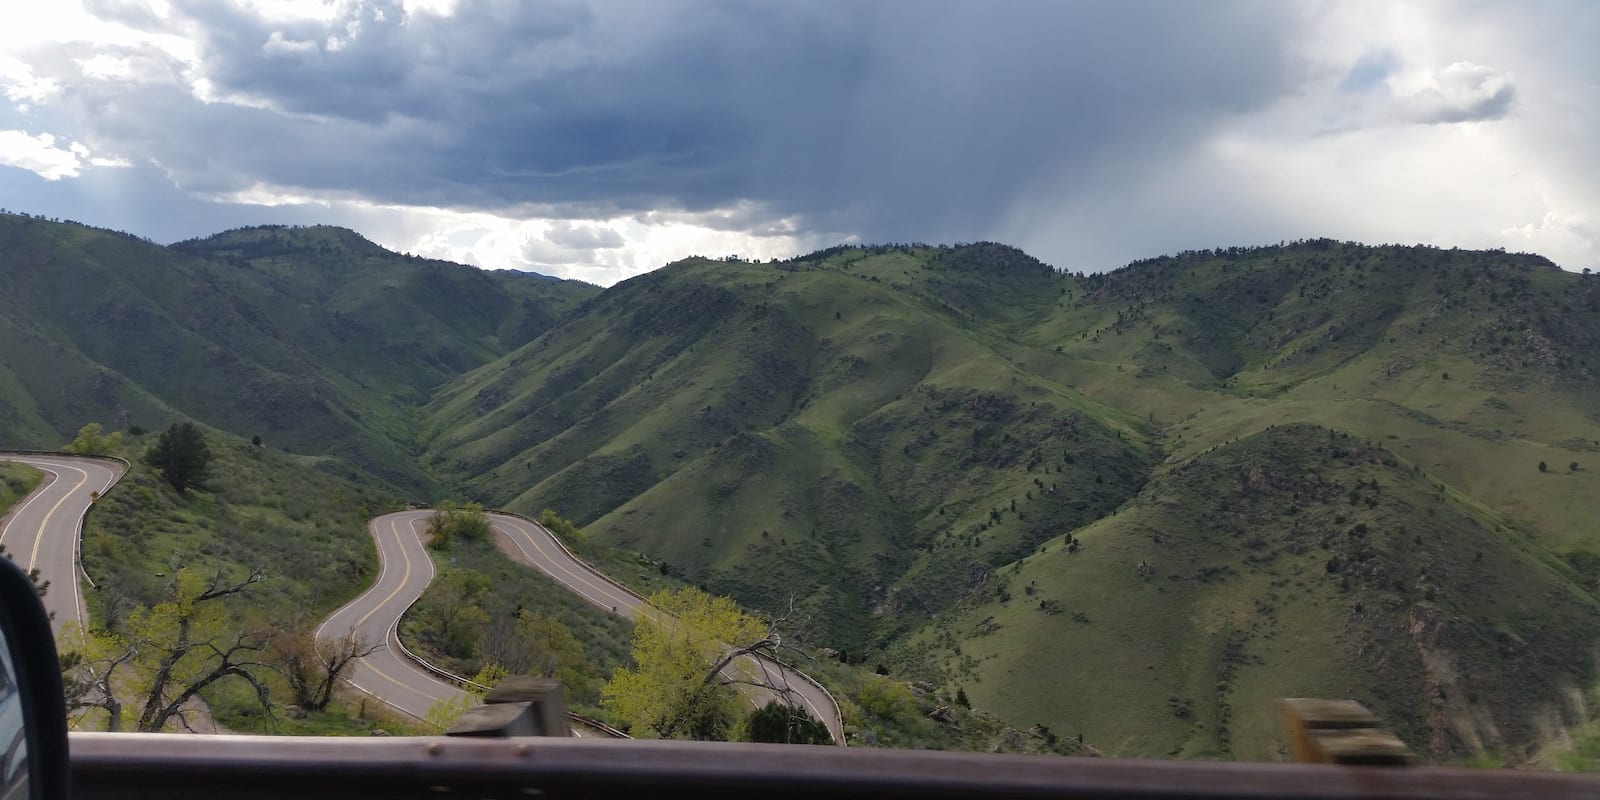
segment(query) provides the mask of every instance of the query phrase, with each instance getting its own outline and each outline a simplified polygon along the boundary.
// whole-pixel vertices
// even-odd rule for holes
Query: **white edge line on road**
[[[595,599],[585,589],[596,590],[610,596],[608,589],[615,585],[613,580],[578,559],[552,534],[543,530],[541,525],[536,527],[556,544],[568,563],[564,563],[558,558],[546,557],[561,567],[562,571],[582,581],[585,586],[578,586],[543,568],[536,557],[526,549],[516,535],[507,535],[512,542],[529,560],[531,566],[562,584],[581,597],[605,609],[607,604]],[[787,685],[789,680],[785,677],[786,686],[780,690],[772,690],[772,694],[789,693],[799,697],[810,712],[819,719],[837,720],[836,713],[824,713],[805,692]],[[791,673],[802,676],[799,680],[816,684],[814,680],[807,679],[802,673],[779,662],[763,659],[758,656],[748,655],[743,657],[759,666],[765,662],[781,674],[787,675]],[[502,524],[518,533],[537,547],[525,521],[509,515],[496,514],[504,520]],[[757,709],[761,705],[753,693],[753,688],[738,682],[738,676],[727,674],[726,669],[732,669],[731,663],[723,672],[724,676],[736,682],[736,687]],[[642,616],[647,616],[648,600],[641,599],[625,588],[619,587],[638,607],[629,608]],[[606,586],[605,590],[584,578],[593,577]],[[621,606],[611,606],[612,613],[627,617],[616,610]],[[762,667],[759,671],[764,675],[767,668]],[[842,734],[842,724],[839,732]],[[608,599],[615,599],[614,595]]]
[[[34,490],[24,504],[10,512],[4,529],[0,529],[0,543],[4,540],[12,524],[33,502],[46,494],[55,484],[64,480],[59,470],[70,469],[84,474],[84,480],[68,492],[68,496],[90,480],[88,470],[83,467],[32,456],[7,457],[3,460],[30,466],[52,474],[52,482]],[[77,515],[70,555],[74,576],[71,587],[74,601],[76,620],[81,629],[86,625],[81,589],[77,585],[76,575],[81,573],[93,588],[94,584],[82,564],[80,556],[84,522],[87,513],[94,503],[92,498],[81,514]],[[113,487],[127,468],[106,467],[100,459],[84,458],[93,465],[107,469],[109,476],[97,495],[102,496]],[[42,528],[37,536],[42,537],[44,533]]]
[[[50,482],[36,488],[31,492],[22,505],[12,510],[9,514],[4,528],[0,528],[0,543],[4,543],[5,537],[11,526],[16,520],[34,502],[46,494],[55,483],[61,480],[60,474],[38,462],[13,458],[8,458],[3,460],[30,466],[51,474],[52,478]]]

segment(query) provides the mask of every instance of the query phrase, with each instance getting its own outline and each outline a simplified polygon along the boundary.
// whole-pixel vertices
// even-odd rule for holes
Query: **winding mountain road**
[[[418,666],[396,636],[399,620],[426,589],[435,574],[433,562],[422,543],[423,530],[432,511],[423,510],[392,513],[372,520],[369,526],[378,549],[382,569],[372,588],[330,616],[316,632],[319,639],[338,639],[353,630],[359,641],[380,646],[355,664],[348,678],[352,686],[413,717],[422,718],[436,702],[460,699],[463,690]],[[525,519],[498,513],[489,515],[493,532],[509,545],[501,548],[516,560],[546,574],[571,591],[606,610],[631,618],[669,619],[638,596],[577,559],[545,528]],[[778,697],[777,691],[746,684],[755,681],[788,688],[794,698],[827,725],[836,741],[843,741],[842,722],[835,702],[825,689],[797,671],[769,659],[744,656],[723,672],[736,682],[755,706]]]
[[[347,680],[357,689],[414,718],[422,719],[437,702],[460,700],[464,690],[423,668],[398,640],[398,621],[430,585],[435,573],[434,562],[421,541],[431,510],[413,510],[377,517],[368,524],[380,559],[380,574],[371,588],[329,616],[316,631],[317,639],[338,639],[353,631],[358,640],[378,647],[354,663]],[[27,569],[37,569],[50,586],[44,600],[56,634],[69,621],[86,621],[79,581],[79,550],[83,518],[96,497],[112,488],[126,468],[113,461],[64,455],[0,452],[0,460],[25,464],[46,473],[46,479],[0,521],[0,538],[15,562]],[[542,572],[596,606],[631,619],[671,620],[636,594],[577,559],[544,527],[520,517],[491,513],[490,522],[508,557]],[[825,724],[836,742],[843,742],[842,720],[837,704],[824,688],[797,670],[765,657],[743,656],[722,672],[757,706],[787,694]],[[776,691],[753,683],[777,686]]]
[[[542,526],[522,518],[493,512],[490,517],[492,528],[510,542],[513,549],[505,551],[516,560],[538,569],[570,590],[602,608],[631,619],[647,618],[657,622],[670,622],[670,617],[650,606],[643,598],[590,567],[567,550],[552,533]],[[773,699],[784,700],[780,695],[785,690],[814,717],[825,724],[836,743],[844,743],[842,719],[837,703],[824,688],[798,670],[765,657],[746,655],[737,659],[722,672],[725,677],[736,682],[747,698],[758,707]]]
[[[52,629],[58,636],[65,623],[77,621],[81,626],[85,618],[80,586],[78,555],[83,518],[96,496],[105,492],[121,477],[125,468],[115,461],[60,455],[0,453],[0,460],[24,464],[46,473],[45,481],[11,510],[0,527],[0,539],[15,563],[27,570],[38,568],[41,580],[50,582],[44,600],[45,609],[52,614]]]
[[[427,672],[406,655],[396,633],[400,619],[427,588],[435,573],[434,562],[421,541],[422,531],[432,511],[407,511],[374,518],[368,525],[378,550],[381,572],[370,589],[328,617],[315,633],[318,640],[339,639],[353,631],[358,641],[377,649],[356,661],[347,675],[348,682],[359,690],[412,717],[422,719],[437,702],[460,700],[465,691]]]

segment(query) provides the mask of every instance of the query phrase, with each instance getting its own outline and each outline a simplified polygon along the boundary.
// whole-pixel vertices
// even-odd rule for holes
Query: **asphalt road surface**
[[[645,617],[663,621],[665,616],[647,605],[645,600],[589,567],[566,550],[547,529],[523,519],[503,514],[489,514],[492,527],[507,538],[525,563],[538,569],[575,593],[606,610],[634,619]],[[739,689],[757,706],[764,705],[785,690],[815,718],[824,722],[836,743],[844,742],[841,714],[834,700],[826,691],[799,672],[769,659],[746,655],[734,662],[722,674],[739,682]],[[754,682],[779,687],[777,691],[760,686],[751,686],[743,682]]]
[[[53,616],[52,629],[57,635],[66,623],[75,621],[82,624],[85,618],[79,580],[80,571],[78,557],[82,519],[97,494],[102,494],[120,478],[124,468],[116,462],[67,456],[39,456],[0,453],[0,459],[25,464],[46,473],[45,479],[35,491],[14,506],[0,530],[0,540],[15,563],[29,570],[37,568],[43,581],[50,582],[43,604]]]
[[[436,703],[461,699],[465,691],[421,668],[404,655],[396,633],[399,620],[430,584],[436,569],[422,541],[422,531],[433,511],[420,510],[384,515],[368,523],[380,558],[380,573],[372,588],[333,614],[317,629],[317,639],[339,639],[352,631],[360,642],[378,647],[353,665],[347,679],[354,687],[411,717],[421,720]],[[82,519],[96,496],[105,493],[121,476],[124,468],[115,462],[67,456],[0,453],[0,459],[25,464],[45,472],[47,478],[0,522],[0,539],[15,562],[29,570],[37,568],[50,587],[43,600],[56,634],[68,622],[85,620],[79,581],[79,553]],[[522,556],[522,560],[598,606],[629,618],[665,618],[639,597],[576,559],[543,527],[515,517],[493,513],[491,523]],[[760,705],[786,691],[826,725],[837,742],[842,742],[842,724],[837,706],[825,691],[796,671],[765,658],[743,657],[723,672],[732,680],[764,682],[787,689],[772,690],[744,685],[739,687],[754,704]]]
[[[460,699],[465,691],[421,669],[402,653],[396,631],[400,618],[427,587],[435,574],[434,564],[421,539],[421,533],[433,511],[423,510],[389,514],[372,520],[368,525],[378,549],[381,574],[369,590],[330,616],[317,630],[317,639],[339,639],[352,631],[366,646],[378,645],[378,649],[357,661],[347,674],[348,680],[357,689],[414,718],[422,719],[437,702]]]
[[[368,524],[378,549],[381,566],[378,579],[368,591],[330,616],[317,631],[318,639],[336,639],[353,631],[360,641],[379,648],[354,664],[348,677],[353,687],[412,717],[422,718],[436,702],[459,699],[464,691],[415,665],[403,652],[396,635],[398,620],[423,592],[434,577],[434,564],[422,542],[423,530],[432,510],[399,512],[374,519]],[[544,572],[572,591],[604,609],[632,618],[661,616],[639,597],[574,558],[541,526],[509,515],[491,514],[491,524],[522,556],[519,560]],[[793,670],[769,660],[746,657],[734,663],[724,674],[741,681],[757,680],[789,688],[793,697],[817,718],[826,722],[836,741],[842,741],[842,726],[837,706],[824,690]],[[752,702],[761,705],[778,695],[770,690],[740,685]]]

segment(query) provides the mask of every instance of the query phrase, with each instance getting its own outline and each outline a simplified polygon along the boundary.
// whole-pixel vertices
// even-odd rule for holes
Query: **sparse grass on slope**
[[[636,279],[596,300],[550,334],[450,387],[432,407],[434,466],[475,476],[468,484],[496,503],[529,513],[548,506],[589,525],[591,536],[661,557],[690,579],[774,613],[797,600],[826,640],[853,649],[872,639],[883,611],[923,614],[954,599],[941,572],[952,566],[980,574],[1072,524],[1087,522],[1133,494],[1149,466],[1148,445],[1136,421],[1018,369],[995,350],[1005,330],[1044,312],[1035,310],[978,331],[967,328],[961,309],[932,301],[936,287],[955,286],[963,307],[998,310],[1031,289],[1060,283],[1046,268],[1007,248],[966,252],[913,247],[777,266],[692,260]],[[941,573],[896,596],[895,585],[929,563]],[[1016,281],[996,281],[982,269],[1006,270],[1015,259]]]
[[[1367,704],[1423,755],[1446,760],[1474,751],[1527,752],[1545,719],[1567,715],[1566,691],[1590,684],[1600,604],[1570,580],[1571,572],[1551,555],[1442,491],[1391,451],[1331,429],[1301,425],[1274,428],[1193,458],[1152,481],[1134,502],[1112,517],[1058,540],[1000,573],[983,600],[939,620],[890,662],[912,675],[924,669],[946,684],[964,684],[973,700],[1011,720],[1036,719],[1064,731],[1080,731],[1110,754],[1273,759],[1284,757],[1276,698],[1305,695],[1353,697]]]
[[[1285,426],[1320,425],[1382,446],[1407,472],[1399,484],[1495,537],[1522,585],[1552,587],[1586,604],[1600,582],[1600,540],[1593,526],[1591,455],[1600,451],[1600,280],[1561,272],[1538,256],[1314,242],[1202,252],[1145,261],[1104,276],[1062,276],[1005,246],[841,248],[775,265],[688,260],[613,288],[534,343],[447,386],[428,411],[430,464],[496,502],[529,512],[550,505],[588,524],[593,537],[661,557],[687,578],[769,611],[797,602],[818,642],[855,652],[888,646],[902,655],[896,669],[915,670],[922,646],[948,652],[935,672],[947,681],[1001,679],[970,654],[989,615],[920,634],[909,650],[897,646],[932,614],[948,626],[951,605],[994,603],[1012,561],[1073,537],[1083,541],[1155,511],[1150,499],[1191,470]],[[1121,753],[1271,756],[1276,743],[1270,680],[1219,693],[1216,675],[1251,672],[1229,660],[1267,640],[1306,677],[1295,691],[1370,697],[1362,687],[1390,686],[1395,696],[1375,699],[1440,759],[1478,748],[1525,750],[1557,684],[1584,674],[1568,662],[1580,613],[1568,602],[1554,635],[1515,592],[1470,605],[1450,630],[1538,641],[1540,685],[1522,695],[1481,688],[1493,726],[1462,727],[1471,712],[1418,710],[1424,685],[1366,671],[1375,651],[1401,662],[1391,623],[1370,647],[1314,664],[1326,632],[1351,626],[1328,596],[1297,600],[1272,638],[1209,625],[1197,639],[1184,602],[1283,606],[1307,578],[1276,575],[1124,612],[1142,621],[1143,652],[1119,639],[1097,643],[1083,663],[1111,687],[1086,706],[1072,693],[1100,687],[1040,685],[1025,654],[1061,631],[1013,620],[1008,671],[1027,691],[976,698],[1017,724],[1044,720],[1061,731],[1080,727]],[[1163,535],[1198,541],[1215,533],[1207,513],[1162,517]],[[1130,600],[1096,577],[1099,595],[1079,632]],[[1409,529],[1435,530],[1418,498],[1408,509],[1379,508]],[[1432,572],[1435,594],[1471,591],[1474,572]],[[1374,550],[1380,570],[1408,571],[1416,565],[1401,547]],[[1127,695],[1149,673],[1165,682],[1155,706]],[[1232,513],[1262,516],[1273,497],[1245,493]]]
[[[533,338],[597,288],[411,258],[388,252],[342,228],[253,229],[169,247],[85,226],[0,213],[0,425],[12,446],[46,446],[91,419],[117,429],[134,423],[152,427],[180,414],[247,438],[256,434],[297,451],[341,458],[346,475],[354,469],[399,487],[426,492],[434,485],[410,455],[415,441],[409,408],[424,401],[435,386]]]
[[[138,460],[156,437],[152,434],[125,438],[125,447],[135,466],[86,516],[82,560],[96,587],[84,589],[95,627],[121,628],[134,605],[160,602],[180,567],[220,571],[233,581],[258,568],[266,578],[230,606],[233,625],[310,630],[328,613],[364,590],[377,575],[376,553],[366,526],[371,517],[397,509],[400,502],[384,491],[331,476],[316,468],[315,459],[291,456],[210,431],[213,477],[200,489],[178,494]],[[249,689],[221,683],[203,693],[221,724],[233,730],[269,733],[364,733],[376,725],[392,732],[409,730],[400,722],[355,702],[336,702],[329,710],[307,716],[283,706],[291,696],[275,672],[260,669],[258,677],[274,686],[275,713],[272,719],[262,716]]]
[[[29,494],[43,478],[43,473],[28,466],[9,462],[0,462],[0,519],[4,518],[14,505]]]
[[[128,437],[127,452],[136,464],[115,490],[97,502],[86,519],[83,554],[86,569],[101,588],[91,594],[100,598],[102,612],[133,603],[150,603],[161,598],[170,579],[181,565],[220,569],[236,575],[258,567],[267,574],[251,603],[267,618],[282,622],[298,618],[312,623],[359,593],[376,576],[376,555],[365,525],[372,517],[398,508],[394,496],[320,472],[312,459],[290,456],[214,433],[207,436],[214,456],[213,475],[201,490],[177,494],[139,460],[156,436]]]

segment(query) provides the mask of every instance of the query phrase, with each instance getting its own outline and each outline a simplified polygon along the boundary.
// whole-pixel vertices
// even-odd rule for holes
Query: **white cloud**
[[[1303,62],[1303,80],[1277,102],[1250,113],[1219,117],[1194,150],[1153,154],[1141,165],[1066,176],[1047,172],[1014,204],[1005,236],[1049,259],[1054,252],[1078,256],[1058,267],[1108,267],[1133,258],[1184,249],[1320,236],[1380,243],[1417,243],[1539,252],[1569,270],[1600,266],[1600,189],[1591,178],[1600,170],[1600,91],[1590,86],[1598,61],[1565,14],[1529,15],[1513,7],[1478,7],[1473,14],[1428,3],[1396,2],[1374,5],[1330,4],[1314,10],[1289,46]],[[1076,192],[1060,191],[1069,179],[1079,183]]]
[[[1506,116],[1517,96],[1510,80],[1492,68],[1459,60],[1428,76],[1427,85],[1401,99],[1411,113],[1411,118],[1420,123],[1449,123],[1496,119]]]
[[[1592,214],[1579,211],[1565,211],[1549,210],[1539,220],[1504,229],[1500,232],[1507,243],[1508,249],[1538,252],[1555,256],[1569,269],[1600,268],[1600,225]]]
[[[0,165],[10,166],[28,170],[48,180],[54,181],[64,177],[75,177],[79,175],[83,166],[80,151],[81,145],[73,144],[65,148],[56,146],[56,138],[49,134],[29,135],[21,130],[0,130]]]
[[[59,82],[53,79],[36,76],[31,66],[13,57],[0,55],[0,89],[10,101],[20,104],[31,104],[45,102],[59,94],[61,87]]]
[[[448,17],[454,15],[459,4],[458,0],[401,0],[401,5],[408,16],[413,16],[419,14],[426,14],[438,17]]]
[[[295,56],[318,51],[317,43],[310,41],[287,39],[281,31],[273,31],[262,47],[263,52],[273,55],[288,56]]]
[[[1006,239],[1063,268],[1104,267],[1167,250],[1311,236],[1537,250],[1572,269],[1599,265],[1600,63],[1586,35],[1600,15],[1583,1],[1532,12],[1517,6],[1446,6],[1424,1],[1304,5],[1258,28],[1235,12],[1202,15],[1207,29],[1165,40],[1168,50],[1241,36],[1259,48],[1196,49],[1099,72],[1098,35],[1065,49],[1055,38],[1030,39],[1040,20],[1073,21],[1074,9],[1005,8],[988,39],[942,17],[898,15],[891,3],[841,25],[821,10],[778,15],[772,25],[797,37],[749,28],[750,37],[674,35],[757,18],[718,11],[684,24],[667,5],[562,4],[546,13],[444,0],[261,0],[153,5],[124,0],[23,3],[0,26],[0,94],[30,115],[26,124],[0,116],[0,127],[49,128],[61,138],[5,130],[4,161],[55,181],[91,168],[160,163],[177,192],[234,207],[302,213],[355,227],[390,248],[492,267],[522,267],[609,283],[690,254],[779,257],[852,238]],[[724,82],[746,39],[779,68]],[[1149,27],[1141,12],[1108,2],[1109,31]],[[942,124],[895,136],[897,119],[936,107]],[[949,41],[971,53],[928,68],[925,50]],[[924,32],[879,40],[868,34],[882,23]],[[832,75],[826,83],[787,82],[789,73]],[[990,14],[976,7],[952,10],[951,19]],[[1037,83],[1041,63],[1062,80]],[[1059,51],[1084,51],[1082,59],[1050,60]],[[1177,104],[1180,116],[1147,113]]]
[[[521,215],[375,203],[348,193],[323,193],[257,184],[246,189],[206,195],[214,203],[255,205],[265,208],[306,207],[320,209],[320,220],[350,227],[390,250],[492,269],[520,269],[607,286],[690,255],[717,257],[732,255],[761,260],[787,257],[843,241],[844,235],[806,233],[793,229],[791,221],[754,222],[755,209],[747,205],[702,213],[668,212],[586,219],[539,215],[539,209],[524,209]]]
[[[415,207],[349,206],[342,209],[365,234],[388,248],[493,269],[510,268],[609,285],[690,255],[717,257],[733,255],[756,259],[786,257],[823,246],[819,238],[799,235],[777,236],[718,229],[715,220],[697,222],[690,216],[654,222],[632,217],[589,220],[543,219],[507,219],[490,214]]]

